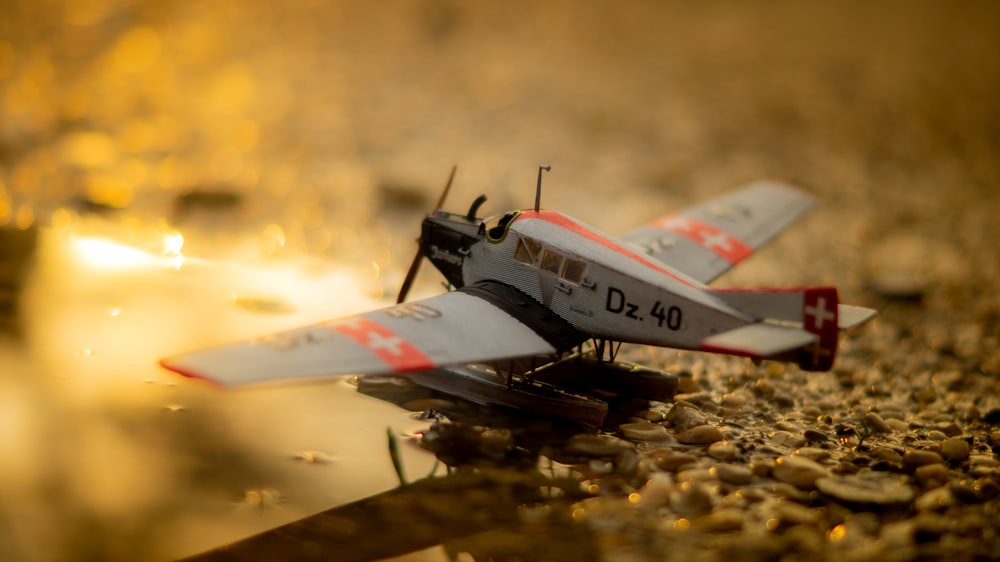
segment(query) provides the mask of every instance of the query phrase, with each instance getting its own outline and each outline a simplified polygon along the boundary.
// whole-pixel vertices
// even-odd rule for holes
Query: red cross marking
[[[701,222],[690,217],[670,216],[654,221],[651,226],[665,229],[683,236],[710,250],[731,264],[736,264],[752,254],[753,250],[741,241],[725,232],[709,224]]]
[[[407,340],[390,329],[374,321],[364,317],[355,317],[350,319],[329,324],[328,327],[350,338],[376,355],[397,372],[417,371],[431,368],[435,366],[433,360]]]

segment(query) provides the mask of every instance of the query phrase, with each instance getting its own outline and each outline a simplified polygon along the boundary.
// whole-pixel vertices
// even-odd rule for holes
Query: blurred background
[[[463,212],[478,193],[488,193],[487,215],[531,205],[537,165],[550,164],[542,203],[613,234],[762,176],[798,185],[822,199],[821,207],[767,250],[721,281],[723,286],[837,284],[848,302],[880,306],[894,333],[973,354],[989,373],[1000,371],[995,335],[1000,331],[1000,227],[1000,8],[994,2],[616,2],[306,1],[281,3],[248,1],[2,0],[0,23],[0,390],[0,557],[6,560],[167,559],[190,554],[395,485],[383,435],[387,425],[403,437],[421,426],[401,409],[356,394],[348,382],[227,394],[162,373],[155,362],[164,355],[370,308],[391,299],[410,259],[421,216],[429,211],[453,164],[460,166],[448,208]],[[404,459],[415,473],[430,469],[433,460],[413,449]],[[427,267],[420,292],[440,290]],[[918,311],[895,302],[921,300]]]

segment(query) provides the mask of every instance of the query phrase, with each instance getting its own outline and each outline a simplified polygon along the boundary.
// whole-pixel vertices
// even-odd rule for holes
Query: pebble
[[[802,447],[794,451],[793,455],[810,459],[816,461],[820,461],[828,459],[831,455],[830,451],[828,450],[816,447]]]
[[[891,433],[893,429],[877,412],[868,412],[864,414],[863,420],[875,433]]]
[[[708,456],[721,461],[729,461],[735,459],[737,455],[737,450],[731,441],[724,440],[711,443],[707,449]]]
[[[729,408],[740,409],[746,405],[748,400],[747,396],[743,394],[727,394],[721,398],[721,405]]]
[[[905,432],[909,431],[910,427],[908,423],[900,419],[894,418],[889,418],[884,421],[893,431],[898,432]]]
[[[827,434],[817,430],[812,429],[808,429],[804,431],[803,435],[806,440],[810,442],[821,442],[828,441],[829,437]]]
[[[693,404],[677,401],[666,416],[666,420],[676,429],[681,432],[699,426],[707,424],[707,418]]]
[[[805,457],[786,456],[776,459],[774,467],[771,472],[774,478],[782,482],[790,484],[804,490],[812,490],[817,479],[827,476],[828,470],[818,463]]]
[[[565,447],[565,452],[569,454],[600,457],[616,455],[626,450],[630,450],[632,446],[629,442],[613,436],[607,435],[578,434],[570,438]]]
[[[796,525],[817,525],[821,519],[822,515],[820,510],[810,508],[795,502],[783,501],[778,503],[775,509],[775,513],[780,520],[789,526]]]
[[[882,505],[904,504],[912,501],[914,494],[913,489],[897,476],[885,473],[871,472],[853,475],[842,475],[820,478],[815,481],[816,488],[825,495],[847,503]]]
[[[948,486],[940,486],[929,490],[914,500],[914,507],[919,511],[934,511],[943,509],[951,506],[956,503],[953,495]]]
[[[897,465],[901,464],[902,460],[902,455],[896,451],[888,447],[876,447],[869,452],[869,455],[874,459]]]
[[[944,464],[938,463],[933,463],[918,467],[914,472],[914,477],[921,485],[925,489],[935,488],[947,484],[950,478],[950,472]]]
[[[792,448],[797,448],[805,445],[807,441],[804,436],[795,434],[788,431],[778,430],[769,435],[771,443]]]
[[[681,516],[690,518],[704,515],[712,511],[713,505],[712,495],[708,488],[704,485],[696,482],[686,482],[675,488],[674,492],[671,496],[670,507]]]
[[[706,515],[699,517],[692,521],[693,528],[701,531],[714,533],[719,532],[726,532],[738,530],[742,528],[747,514],[742,509],[734,507],[724,507],[716,510]]]
[[[724,438],[720,430],[714,426],[705,424],[696,426],[678,433],[675,437],[680,443],[689,444],[708,444],[723,440]]]
[[[723,482],[735,485],[744,485],[748,484],[752,481],[754,474],[750,468],[740,465],[725,463],[717,464],[713,469],[718,479]]]
[[[684,466],[697,462],[697,457],[685,453],[665,452],[667,453],[658,454],[654,457],[656,466],[662,470],[669,472],[675,472]]]
[[[932,430],[927,433],[927,438],[933,441],[939,441],[937,442],[943,441],[949,437],[945,433],[938,430]]]
[[[658,424],[646,421],[640,422],[626,423],[619,426],[619,429],[623,436],[629,439],[637,441],[660,441],[666,439],[668,435],[666,428]]]
[[[969,458],[971,451],[971,446],[966,440],[959,437],[951,437],[942,441],[939,453],[946,461],[955,462],[962,462]]]
[[[699,482],[707,484],[714,484],[717,480],[716,473],[707,468],[695,468],[681,471],[676,474],[676,480],[679,482]]]
[[[919,467],[929,464],[942,463],[943,459],[938,453],[931,451],[912,449],[905,452],[902,459],[902,467],[907,472],[913,473]]]

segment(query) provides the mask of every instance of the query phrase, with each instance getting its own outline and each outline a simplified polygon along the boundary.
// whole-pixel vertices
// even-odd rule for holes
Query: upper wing
[[[626,234],[622,239],[640,247],[653,257],[703,283],[708,283],[747,257],[786,228],[815,203],[813,198],[792,188],[771,182],[757,182],[749,186],[692,208],[681,213],[665,216]]]
[[[283,379],[301,379],[346,374],[387,374],[421,370],[447,365],[494,361],[556,353],[555,347],[533,329],[501,309],[497,300],[490,301],[474,292],[455,291],[422,300],[409,302],[347,318],[291,330],[235,344],[173,357],[161,361],[162,366],[186,376],[204,379],[225,386],[238,385]]]

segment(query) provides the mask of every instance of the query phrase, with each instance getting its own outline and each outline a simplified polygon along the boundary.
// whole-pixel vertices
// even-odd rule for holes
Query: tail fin
[[[838,329],[839,301],[836,288],[825,287],[804,289],[803,296],[802,323],[805,330],[817,336],[818,340],[813,343],[802,348],[799,357],[799,366],[808,371],[827,371],[832,368],[836,353],[839,333]]]
[[[855,326],[871,318],[876,312],[865,308],[839,304],[837,289],[833,287],[748,290],[710,290],[713,295],[734,308],[756,319],[788,328],[795,328],[811,334],[810,342],[795,349],[766,358],[795,361],[806,371],[826,371],[832,367],[836,354],[839,330]]]

